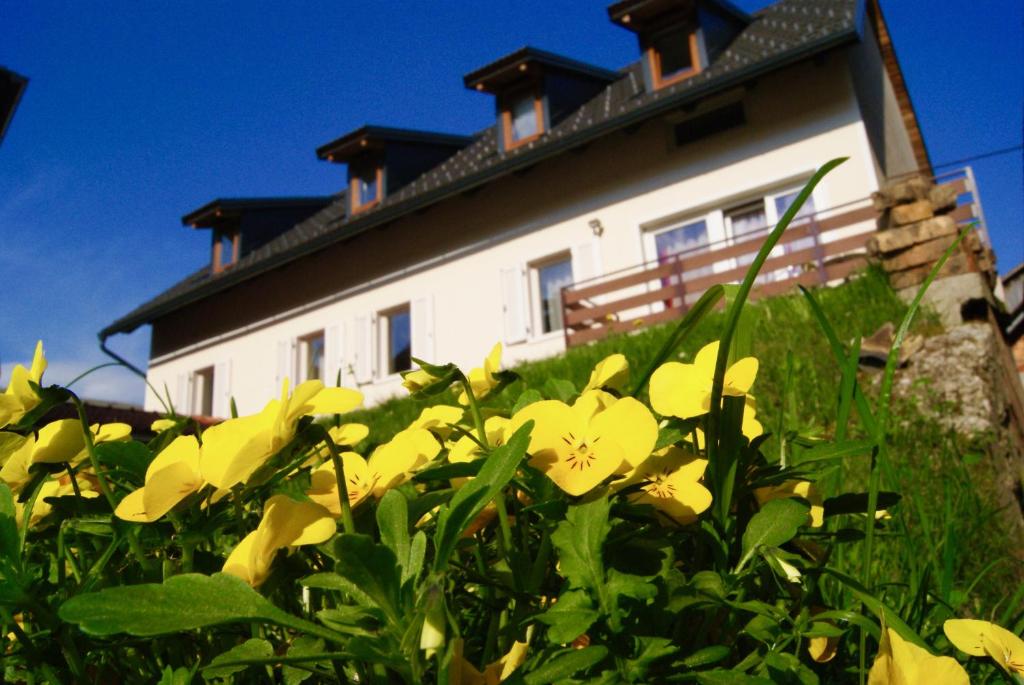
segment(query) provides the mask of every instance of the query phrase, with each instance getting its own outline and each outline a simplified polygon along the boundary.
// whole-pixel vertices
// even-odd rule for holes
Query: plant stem
[[[356,528],[349,499],[343,464],[336,445],[326,429],[320,426],[321,439],[328,445],[338,487],[338,495],[343,526],[346,533],[352,534],[356,533]]]
[[[117,509],[117,503],[115,500],[104,475],[101,470],[99,462],[95,451],[95,447],[92,434],[86,416],[84,405],[80,399],[74,393],[70,393],[71,399],[75,405],[82,428],[83,432],[86,449],[90,462],[101,491],[108,502],[112,512]]]

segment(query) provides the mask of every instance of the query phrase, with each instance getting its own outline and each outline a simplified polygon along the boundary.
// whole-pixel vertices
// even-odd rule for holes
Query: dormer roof
[[[345,163],[354,157],[367,151],[384,149],[389,143],[399,143],[436,148],[448,148],[453,152],[468,146],[474,139],[468,136],[370,125],[365,125],[317,148],[316,153],[319,159],[340,163]]]
[[[464,76],[464,83],[467,88],[498,95],[509,83],[521,80],[526,76],[533,76],[548,72],[561,72],[578,78],[608,84],[621,77],[620,73],[592,65],[553,53],[527,46],[506,55]]]
[[[681,10],[686,11],[701,7],[714,10],[721,14],[725,14],[745,25],[752,21],[752,17],[731,3],[725,0],[621,0],[607,7],[610,20],[628,30],[638,33],[659,28],[664,17],[669,16]]]
[[[252,214],[275,210],[294,210],[300,212],[307,209],[309,214],[320,210],[334,200],[335,196],[306,196],[302,197],[254,198],[218,198],[183,216],[181,220],[183,225],[195,228],[215,228],[227,223],[237,223],[246,214]]]

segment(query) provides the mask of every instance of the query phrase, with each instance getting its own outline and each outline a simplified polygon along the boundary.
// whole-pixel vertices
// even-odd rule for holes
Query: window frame
[[[685,22],[668,27],[651,35],[647,40],[646,55],[651,78],[652,89],[656,90],[673,85],[699,74],[704,68],[701,58],[696,26],[691,22]],[[655,42],[677,32],[686,34],[692,67],[678,72],[666,78],[662,72],[661,53],[655,46]]]
[[[295,367],[298,384],[310,380],[319,380],[326,384],[326,377],[310,378],[308,374],[310,365],[310,357],[311,343],[319,338],[322,342],[323,356],[320,366],[321,376],[326,376],[326,329],[321,329],[297,337],[295,348]]]
[[[237,263],[240,256],[240,230],[230,230],[215,229],[213,235],[212,260],[213,273],[217,273],[233,267]],[[230,236],[232,247],[232,252],[230,261],[225,261],[223,253],[223,239]]]
[[[538,139],[546,133],[543,99],[539,84],[513,90],[503,97],[501,117],[504,146],[506,151],[514,149]],[[535,134],[514,141],[512,134],[512,105],[522,97],[533,97],[534,111],[537,122],[537,130]]]
[[[412,361],[412,302],[408,301],[380,311],[376,314],[377,326],[377,351],[379,362],[377,366],[379,380],[398,378],[403,371],[411,370],[416,367]],[[391,349],[391,323],[394,316],[405,312],[408,319],[409,325],[408,335],[409,339],[409,365],[407,369],[392,370],[393,353]]]
[[[376,188],[376,192],[375,199],[369,202],[362,202],[360,187],[360,182],[366,179],[361,175],[357,173],[353,173],[349,183],[349,189],[351,213],[356,213],[368,210],[380,204],[383,196],[383,168],[379,163],[373,168],[374,181]]]
[[[564,262],[568,262],[571,274],[574,270],[573,265],[572,250],[566,249],[529,262],[527,266],[529,282],[530,325],[528,340],[540,340],[552,337],[565,335],[563,310],[560,328],[544,331],[543,295],[541,291],[540,271],[546,267]]]
[[[215,365],[211,365],[193,371],[191,375],[190,394],[190,414],[202,416],[213,416],[214,406]],[[205,411],[208,399],[209,411]]]

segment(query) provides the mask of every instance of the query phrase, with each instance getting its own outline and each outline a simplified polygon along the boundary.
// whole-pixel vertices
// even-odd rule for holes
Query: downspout
[[[140,369],[107,347],[106,340],[110,334],[102,331],[98,335],[101,351],[115,361],[141,377],[145,381],[147,376],[146,372]]]

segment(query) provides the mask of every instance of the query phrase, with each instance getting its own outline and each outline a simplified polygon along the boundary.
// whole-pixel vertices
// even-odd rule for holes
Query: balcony
[[[753,233],[712,243],[565,287],[561,294],[566,348],[602,339],[612,333],[629,331],[679,318],[710,286],[740,282],[772,227],[768,227]],[[763,266],[751,294],[752,299],[782,294],[797,286],[826,285],[839,282],[867,265],[867,241],[876,230],[879,214],[868,197],[820,211],[796,220],[789,226]],[[988,242],[979,196],[971,169],[968,167],[934,177],[935,185],[950,185],[956,189],[957,205],[949,215],[960,225],[977,222],[981,240]]]

